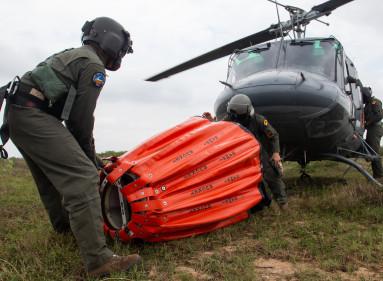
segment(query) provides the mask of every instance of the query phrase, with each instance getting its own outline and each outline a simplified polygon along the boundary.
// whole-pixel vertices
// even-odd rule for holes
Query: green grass
[[[366,182],[362,176],[354,172],[346,173],[346,182],[341,178],[346,166],[330,162],[317,162],[309,165],[308,171],[313,177],[311,184],[305,184],[299,181],[299,167],[293,163],[287,164],[285,179],[288,189],[290,211],[280,214],[272,208],[266,209],[253,215],[249,220],[215,232],[191,238],[163,243],[140,243],[124,244],[108,242],[110,247],[119,254],[138,253],[144,257],[144,264],[125,274],[118,274],[107,280],[177,280],[181,281],[202,280],[305,280],[383,280],[383,192]],[[77,280],[88,280],[84,275],[82,262],[74,238],[70,235],[58,235],[53,232],[29,172],[22,159],[10,159],[6,161],[0,161],[0,281],[20,281]],[[260,260],[286,262],[294,268],[294,272],[287,275],[277,275],[268,272],[272,266],[259,269],[254,263]],[[368,273],[359,274],[361,267]]]

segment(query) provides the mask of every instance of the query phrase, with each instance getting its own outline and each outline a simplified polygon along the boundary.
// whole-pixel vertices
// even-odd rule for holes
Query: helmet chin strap
[[[109,59],[107,62],[106,66],[105,67],[107,70],[114,71],[118,70],[120,68],[122,59],[123,58],[119,57],[113,60]]]
[[[107,70],[114,71],[118,70],[120,68],[122,59],[123,58],[119,57],[115,59],[114,60],[109,58],[109,57],[98,45],[98,44],[92,42],[88,42],[85,44],[92,46],[92,48],[94,48],[97,54],[100,58],[104,64],[104,65]]]
[[[90,41],[82,43],[85,45],[88,45],[92,47],[95,51],[96,53],[103,63],[105,67],[109,64],[109,61],[108,57],[105,52],[101,49],[97,43]]]
[[[244,126],[247,127],[250,123],[251,117],[249,116],[246,117],[248,118],[244,118],[238,121],[238,123],[239,123]]]
[[[230,114],[229,112],[229,116],[231,120],[232,121],[236,122],[246,127],[247,126],[248,126],[252,117],[249,113],[241,115],[235,114]]]

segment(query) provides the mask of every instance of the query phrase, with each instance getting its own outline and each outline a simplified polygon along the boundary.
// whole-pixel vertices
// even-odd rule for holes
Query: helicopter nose
[[[322,76],[309,73],[278,70],[280,71],[270,71],[257,76],[238,87],[235,92],[248,95],[252,100],[256,112],[265,116],[277,130],[284,141],[289,142],[290,139],[296,142],[297,138],[304,142],[308,139],[319,137],[319,134],[335,132],[338,128],[339,120],[343,120],[345,113],[351,109],[350,99],[342,92],[335,82],[329,80]],[[331,120],[327,120],[327,116],[331,116]],[[336,115],[340,112],[340,116]]]
[[[238,93],[246,94],[251,98],[254,105],[258,112],[262,114],[272,113],[273,116],[277,115],[301,117],[310,114],[315,114],[331,106],[338,98],[340,94],[339,89],[334,82],[330,81],[322,76],[309,73],[304,73],[300,71],[278,70],[274,70],[258,74],[239,84],[235,89],[233,94]]]

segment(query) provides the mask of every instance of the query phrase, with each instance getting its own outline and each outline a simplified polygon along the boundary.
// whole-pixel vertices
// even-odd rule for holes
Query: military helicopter
[[[315,6],[308,12],[296,7],[284,5],[272,0],[267,0],[286,9],[290,15],[290,20],[274,24],[266,29],[213,50],[146,79],[148,81],[156,81],[225,56],[230,55],[226,81],[219,81],[226,86],[215,102],[214,111],[219,121],[225,115],[227,103],[232,96],[239,93],[249,95],[257,112],[267,117],[279,133],[283,160],[288,161],[297,161],[302,167],[301,178],[309,178],[304,169],[310,161],[323,160],[332,160],[345,163],[355,168],[369,180],[382,187],[367,171],[352,158],[376,159],[377,155],[363,139],[364,127],[363,101],[356,68],[345,52],[341,43],[335,37],[305,38],[307,24],[314,20],[322,22],[318,18],[329,14],[337,8],[354,0],[330,0]]]

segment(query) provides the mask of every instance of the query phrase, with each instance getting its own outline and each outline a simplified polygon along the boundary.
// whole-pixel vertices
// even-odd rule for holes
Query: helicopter
[[[287,9],[291,19],[284,22],[280,21],[263,30],[208,52],[146,79],[153,82],[229,55],[227,75],[226,81],[219,81],[226,86],[215,101],[214,110],[217,120],[222,120],[225,115],[228,101],[236,94],[244,94],[250,97],[256,112],[267,117],[280,136],[281,154],[284,161],[297,161],[301,166],[301,179],[311,179],[305,171],[307,164],[312,161],[329,160],[341,162],[353,167],[370,181],[382,188],[381,183],[374,179],[354,158],[362,158],[368,160],[376,159],[379,155],[363,140],[364,124],[363,100],[357,69],[346,53],[341,42],[334,37],[326,37],[306,38],[306,27],[314,20],[324,23],[319,18],[354,0],[329,0],[313,7],[307,12],[300,8],[281,4],[273,0],[267,0]]]

